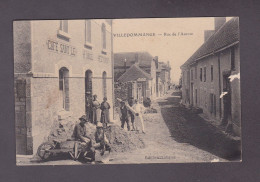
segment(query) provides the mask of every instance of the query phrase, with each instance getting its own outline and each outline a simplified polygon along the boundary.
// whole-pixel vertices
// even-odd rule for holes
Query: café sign
[[[60,42],[52,40],[47,40],[47,46],[48,50],[61,54],[67,54],[65,55],[75,56],[76,54],[76,48],[70,45],[62,43],[63,42]]]

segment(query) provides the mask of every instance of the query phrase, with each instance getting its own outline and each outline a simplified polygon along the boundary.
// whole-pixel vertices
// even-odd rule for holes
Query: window
[[[191,70],[191,80],[193,80],[193,70]]]
[[[60,20],[60,26],[58,30],[57,35],[58,37],[64,40],[69,41],[69,40],[71,37],[68,32],[69,32],[68,27],[68,20]]]
[[[106,49],[106,27],[104,23],[102,25],[102,36],[101,34],[102,38],[102,48],[105,49]]]
[[[200,68],[200,81],[202,81],[202,68]]]
[[[60,30],[64,32],[68,33],[68,20],[60,20]]]
[[[91,70],[87,70],[85,73],[85,91],[86,95],[91,97],[92,95],[92,75],[93,75]]]
[[[197,67],[195,67],[195,79],[197,79]]]
[[[213,80],[213,65],[211,65],[211,83]]]
[[[85,23],[85,43],[91,43],[91,20],[86,20]]]
[[[234,71],[235,69],[235,58],[234,47],[232,47],[231,50],[231,70]]]
[[[67,111],[69,111],[69,70],[67,68],[63,67],[59,70],[59,83],[60,99],[63,110],[64,109]]]
[[[204,67],[204,82],[206,82],[206,67]]]

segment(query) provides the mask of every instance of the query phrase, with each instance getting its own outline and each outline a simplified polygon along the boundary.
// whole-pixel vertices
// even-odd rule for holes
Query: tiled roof
[[[217,51],[225,47],[233,44],[234,43],[239,41],[239,21],[238,17],[234,17],[236,18],[233,18],[227,22],[209,38],[193,55],[180,67],[182,67],[186,66],[207,55]]]
[[[149,80],[153,79],[152,78],[149,74],[144,71],[138,66],[135,64],[133,65],[120,77],[119,77],[118,81],[120,82],[124,82],[135,81],[139,78],[145,78]]]
[[[150,53],[146,52],[122,52],[120,53],[115,53],[114,56],[114,66],[117,67],[123,67],[124,65],[124,61],[126,58],[126,66],[129,67],[133,65],[135,63],[136,55],[138,55],[139,65],[141,67],[151,67],[151,63],[153,59],[153,57]]]

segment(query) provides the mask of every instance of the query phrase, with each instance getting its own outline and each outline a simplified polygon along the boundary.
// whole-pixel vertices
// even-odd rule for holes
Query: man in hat
[[[80,145],[84,148],[85,152],[84,155],[87,159],[88,157],[90,161],[95,161],[95,149],[92,145],[92,140],[88,137],[86,132],[86,128],[85,124],[89,121],[86,115],[83,115],[79,118],[80,122],[75,125],[74,130],[72,135],[72,139],[76,141],[80,141]],[[77,147],[77,150],[76,151],[78,151],[78,144],[79,143],[75,142],[75,150]],[[78,154],[75,151],[75,156]]]
[[[88,121],[87,117],[86,116],[86,115],[84,115],[79,118],[80,122],[75,125],[74,130],[72,135],[72,139],[83,142],[88,143],[86,144],[90,143],[91,139],[90,138],[86,136],[86,127],[85,125]]]

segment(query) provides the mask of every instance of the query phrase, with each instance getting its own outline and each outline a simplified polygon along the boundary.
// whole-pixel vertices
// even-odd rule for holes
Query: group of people
[[[107,125],[110,121],[109,111],[110,107],[110,105],[107,101],[107,97],[104,97],[103,99],[103,103],[102,101],[101,105],[97,99],[97,95],[94,95],[92,99],[90,98],[92,97],[87,97],[86,100],[86,116],[89,121],[94,124],[96,124],[99,122],[100,122],[104,125],[107,126]]]
[[[86,115],[84,115],[79,118],[79,122],[75,125],[72,136],[72,140],[79,141],[86,144],[91,152],[92,155],[91,158],[95,159],[95,149],[100,148],[103,155],[106,150],[110,152],[111,148],[108,140],[105,133],[104,129],[110,121],[109,112],[110,106],[108,102],[106,97],[103,98],[103,102],[100,104],[97,99],[97,95],[94,95],[92,100],[87,102],[86,109]],[[121,123],[121,127],[124,128],[126,122],[128,131],[130,131],[131,125],[130,127],[129,117],[132,125],[132,131],[142,131],[142,133],[145,133],[143,119],[142,115],[145,107],[132,97],[127,101],[123,101],[119,99],[120,103],[120,108],[121,114],[120,119]],[[91,140],[86,131],[86,122],[90,122],[96,125],[95,140]]]
[[[145,133],[143,118],[143,114],[144,108],[142,104],[137,101],[139,100],[137,100],[132,97],[130,97],[127,102],[120,99],[118,99],[120,102],[120,108],[121,114],[120,119],[121,123],[121,127],[124,128],[125,124],[126,123],[128,131],[130,131],[130,124],[129,119],[130,117],[132,127],[131,131],[137,131],[139,132],[141,128],[142,133]]]

